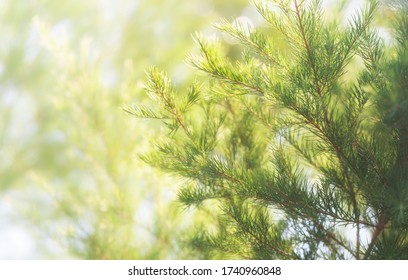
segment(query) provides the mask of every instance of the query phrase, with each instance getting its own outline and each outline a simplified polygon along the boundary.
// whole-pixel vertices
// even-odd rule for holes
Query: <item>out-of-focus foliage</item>
[[[173,183],[171,179],[156,173],[138,161],[136,154],[142,152],[155,131],[155,125],[137,123],[122,110],[122,106],[136,101],[143,102],[139,84],[147,67],[154,64],[166,69],[181,86],[192,77],[183,63],[184,57],[193,46],[192,33],[209,29],[209,24],[218,18],[252,14],[246,0],[224,1],[183,0],[117,1],[55,1],[51,0],[25,1],[2,0],[0,6],[0,103],[0,208],[13,213],[14,220],[0,223],[0,230],[25,221],[25,228],[40,238],[34,257],[105,259],[172,258],[183,256],[175,244],[183,223],[169,202],[173,196]],[[60,248],[56,250],[50,240],[56,241]],[[2,240],[2,248],[7,245],[8,240]]]

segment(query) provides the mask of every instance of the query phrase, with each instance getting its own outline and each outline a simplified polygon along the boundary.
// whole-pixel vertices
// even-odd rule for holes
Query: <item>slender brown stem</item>
[[[368,259],[374,247],[374,246],[378,239],[380,235],[383,231],[385,229],[385,225],[386,225],[389,219],[386,215],[382,214],[380,214],[378,221],[377,227],[373,233],[370,243],[364,255],[364,259]]]
[[[316,65],[315,64],[314,58],[312,54],[312,50],[307,37],[306,36],[306,32],[303,23],[300,10],[300,6],[297,0],[294,0],[294,4],[296,11],[297,20],[298,20],[299,27],[303,41],[307,54],[313,73],[314,81],[315,87],[316,85],[316,90],[319,96],[323,95],[322,94],[322,90],[319,83]]]

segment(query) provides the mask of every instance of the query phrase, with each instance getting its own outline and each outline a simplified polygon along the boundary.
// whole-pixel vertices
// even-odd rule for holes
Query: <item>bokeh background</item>
[[[181,209],[175,201],[177,190],[177,180],[149,167],[136,156],[147,150],[151,139],[160,133],[160,124],[136,119],[123,110],[124,106],[148,102],[142,88],[146,70],[153,64],[166,72],[181,89],[197,78],[196,71],[183,61],[187,54],[197,51],[192,35],[197,31],[207,36],[217,35],[225,44],[229,56],[239,55],[234,41],[220,34],[212,25],[222,18],[230,20],[236,18],[252,25],[261,25],[262,21],[253,5],[244,0],[70,0],[63,1],[46,0],[0,0],[0,259],[160,259],[197,258],[197,254],[179,245],[195,221],[206,218],[193,212]],[[342,1],[351,7],[363,1]]]
[[[178,209],[174,202],[177,185],[176,181],[159,173],[140,161],[137,155],[145,151],[151,138],[161,131],[158,124],[138,120],[123,111],[123,106],[146,102],[142,88],[146,70],[153,64],[166,71],[181,88],[193,79],[194,72],[184,61],[185,56],[194,49],[193,35],[196,31],[211,35],[217,31],[210,25],[222,17],[252,17],[256,10],[245,0],[226,1],[222,0],[69,0],[65,1],[43,0],[30,0],[24,1],[0,0],[0,259],[163,259],[195,256],[176,245],[195,216]]]

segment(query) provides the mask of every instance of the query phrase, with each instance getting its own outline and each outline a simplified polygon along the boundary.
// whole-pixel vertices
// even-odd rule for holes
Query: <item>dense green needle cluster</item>
[[[178,194],[179,201],[186,206],[208,211],[208,221],[203,222],[189,242],[205,258],[292,259],[408,259],[408,14],[395,12],[395,25],[392,42],[385,44],[372,24],[378,5],[373,2],[343,24],[341,19],[329,21],[325,19],[320,1],[283,1],[254,4],[268,23],[268,27],[258,29],[238,23],[223,22],[217,28],[239,40],[243,50],[241,59],[230,59],[223,52],[222,45],[199,36],[196,40],[201,50],[200,57],[191,56],[190,62],[209,77],[206,82],[193,84],[188,91],[178,91],[165,74],[154,68],[149,71],[146,89],[156,106],[131,108],[127,110],[137,116],[162,120],[169,132],[162,140],[156,140],[154,151],[143,156],[147,162],[182,178],[183,185]]]

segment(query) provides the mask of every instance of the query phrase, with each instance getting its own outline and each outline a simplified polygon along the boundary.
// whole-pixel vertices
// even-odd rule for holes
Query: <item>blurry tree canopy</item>
[[[173,195],[174,181],[141,163],[137,159],[136,154],[144,151],[151,137],[158,131],[158,127],[134,122],[121,108],[131,102],[144,103],[144,95],[140,95],[140,83],[148,66],[155,64],[174,74],[180,87],[192,78],[183,61],[186,52],[194,46],[191,34],[198,30],[205,31],[216,18],[247,13],[247,0],[233,1],[233,5],[225,5],[225,1],[176,0],[62,1],[45,0],[35,1],[0,1],[0,33],[2,40],[0,51],[0,180],[0,233],[16,226],[21,228],[28,234],[39,238],[29,258],[139,259],[177,258],[183,254],[176,244],[178,233],[186,222],[176,216],[176,212],[170,202]],[[1,238],[2,251],[20,251],[9,240]],[[25,255],[5,255],[4,258],[25,258]]]

